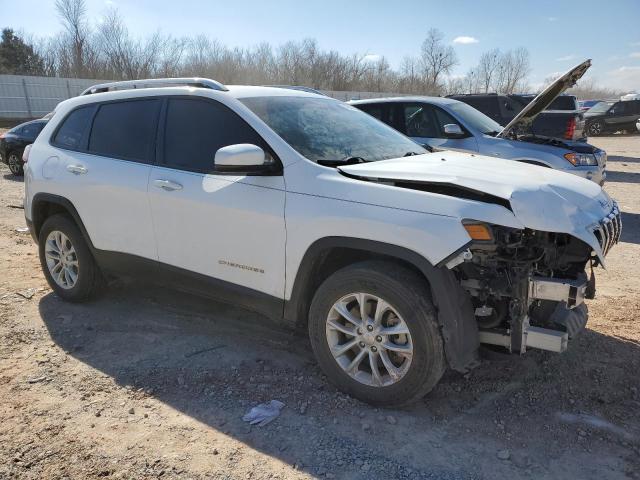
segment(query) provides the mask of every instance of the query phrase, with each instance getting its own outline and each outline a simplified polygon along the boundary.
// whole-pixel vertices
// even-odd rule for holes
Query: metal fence
[[[105,80],[66,78],[10,75],[0,75],[0,120],[9,121],[39,118],[52,111],[59,102],[78,95],[89,86],[99,83],[105,82]],[[368,98],[377,98],[387,96],[400,96],[400,94],[377,92],[323,91],[325,95],[344,101]]]
[[[45,77],[7,75],[0,75],[0,119],[24,119],[39,118],[52,111],[58,103],[66,99],[76,96],[89,86],[100,82],[102,80]]]

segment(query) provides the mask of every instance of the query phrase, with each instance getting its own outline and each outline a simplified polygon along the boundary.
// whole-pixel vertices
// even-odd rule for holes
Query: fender
[[[433,266],[428,260],[416,252],[399,246],[371,240],[346,237],[327,237],[318,240],[311,245],[306,252],[298,269],[290,300],[285,301],[284,318],[293,323],[302,318],[306,319],[308,314],[309,301],[305,294],[313,281],[313,273],[325,258],[325,254],[333,248],[348,248],[371,254],[383,255],[404,261],[416,267],[425,277],[429,285],[437,312],[437,317],[442,333],[449,366],[456,371],[465,372],[477,365],[479,342],[477,325],[470,297],[460,285],[452,272],[444,267]]]
[[[38,206],[43,203],[53,204],[61,207],[70,214],[80,230],[92,253],[95,253],[95,248],[78,212],[74,205],[66,198],[58,195],[47,193],[37,193],[33,198],[31,204],[31,212],[32,218],[31,222],[27,221],[34,240],[38,244],[38,237],[42,224],[44,223],[43,212]]]

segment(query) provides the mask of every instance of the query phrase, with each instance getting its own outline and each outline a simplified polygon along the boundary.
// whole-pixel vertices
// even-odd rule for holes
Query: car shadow
[[[612,155],[607,157],[607,163],[611,162],[616,163],[640,163],[640,158],[615,155]]]
[[[620,237],[621,242],[629,243],[640,244],[640,214],[636,213],[623,212],[621,212],[622,226],[622,233]]]
[[[467,459],[468,447],[485,448],[495,457],[495,439],[488,439],[484,428],[495,430],[493,418],[500,410],[527,412],[527,417],[505,415],[508,428],[516,438],[528,438],[539,420],[556,414],[546,410],[552,403],[557,413],[584,412],[596,417],[623,414],[628,417],[640,404],[629,399],[629,366],[640,358],[639,344],[589,331],[580,336],[564,356],[534,350],[523,357],[505,355],[505,361],[486,361],[467,377],[450,371],[421,404],[391,411],[400,425],[388,425],[382,412],[338,392],[317,368],[306,337],[256,314],[189,295],[130,285],[109,291],[98,300],[85,304],[68,304],[51,292],[40,299],[39,312],[53,341],[68,354],[112,378],[118,385],[140,389],[163,403],[259,451],[302,469],[311,476],[322,477],[330,472],[338,478],[387,478],[408,476],[407,470],[438,478],[459,478],[492,476],[492,471],[476,472],[477,465]],[[282,415],[269,428],[250,427],[240,419],[254,404],[278,398],[287,405]],[[512,444],[513,462],[531,455],[544,468],[546,452],[531,452]],[[558,420],[559,431],[541,431],[557,444],[567,434],[567,443],[575,439]],[[566,378],[590,378],[602,371],[602,358],[607,358],[607,374],[599,382],[567,382]],[[400,454],[392,442],[409,434],[413,436]],[[384,466],[384,470],[361,472],[362,461]],[[374,435],[363,435],[363,418],[372,419]],[[344,454],[320,450],[315,446],[337,444]],[[512,465],[495,466],[500,476],[508,474]],[[594,395],[603,408],[595,412],[591,406]],[[278,442],[274,443],[270,428],[278,428]],[[546,402],[532,402],[532,391]],[[475,424],[473,431],[468,429],[469,420]],[[447,458],[461,459],[452,464]]]
[[[5,173],[7,174],[3,174],[3,178],[6,180],[10,181],[23,183],[24,181],[24,177],[22,176],[17,176],[11,173]]]
[[[608,182],[631,183],[640,183],[640,172],[631,172],[608,170],[606,180]]]

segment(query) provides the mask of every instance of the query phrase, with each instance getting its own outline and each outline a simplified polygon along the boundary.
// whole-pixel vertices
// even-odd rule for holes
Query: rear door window
[[[98,155],[146,163],[152,163],[155,150],[156,127],[161,101],[156,99],[138,100],[107,103],[100,105],[94,120],[89,139],[88,152]]]
[[[162,164],[168,167],[183,170],[205,173],[210,173],[214,171],[214,161],[217,150],[223,147],[236,144],[251,144],[259,146],[267,152],[271,152],[262,138],[241,118],[237,114],[218,102],[197,99],[173,98],[168,100],[164,132],[163,155]]]
[[[78,108],[69,114],[58,128],[52,141],[53,145],[66,149],[75,150],[79,150],[84,149],[86,143],[85,136],[95,109],[93,105]]]

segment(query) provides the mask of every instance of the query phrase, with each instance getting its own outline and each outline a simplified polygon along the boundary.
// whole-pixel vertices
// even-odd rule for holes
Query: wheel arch
[[[66,214],[72,218],[80,230],[92,253],[94,248],[90,238],[81,218],[72,202],[66,198],[58,195],[47,193],[37,193],[33,198],[31,205],[31,211],[33,226],[33,235],[36,242],[38,242],[38,237],[42,226],[48,217],[57,214]]]
[[[469,295],[462,288],[452,272],[445,267],[434,266],[420,254],[404,247],[372,240],[347,237],[327,237],[315,241],[307,250],[298,268],[290,297],[285,303],[284,316],[286,320],[299,326],[306,325],[312,297],[320,284],[333,273],[341,268],[360,261],[375,259],[385,259],[396,262],[419,273],[425,280],[430,288],[445,346],[445,351],[449,365],[454,370],[465,372],[477,364],[477,353],[479,345],[477,326]]]

